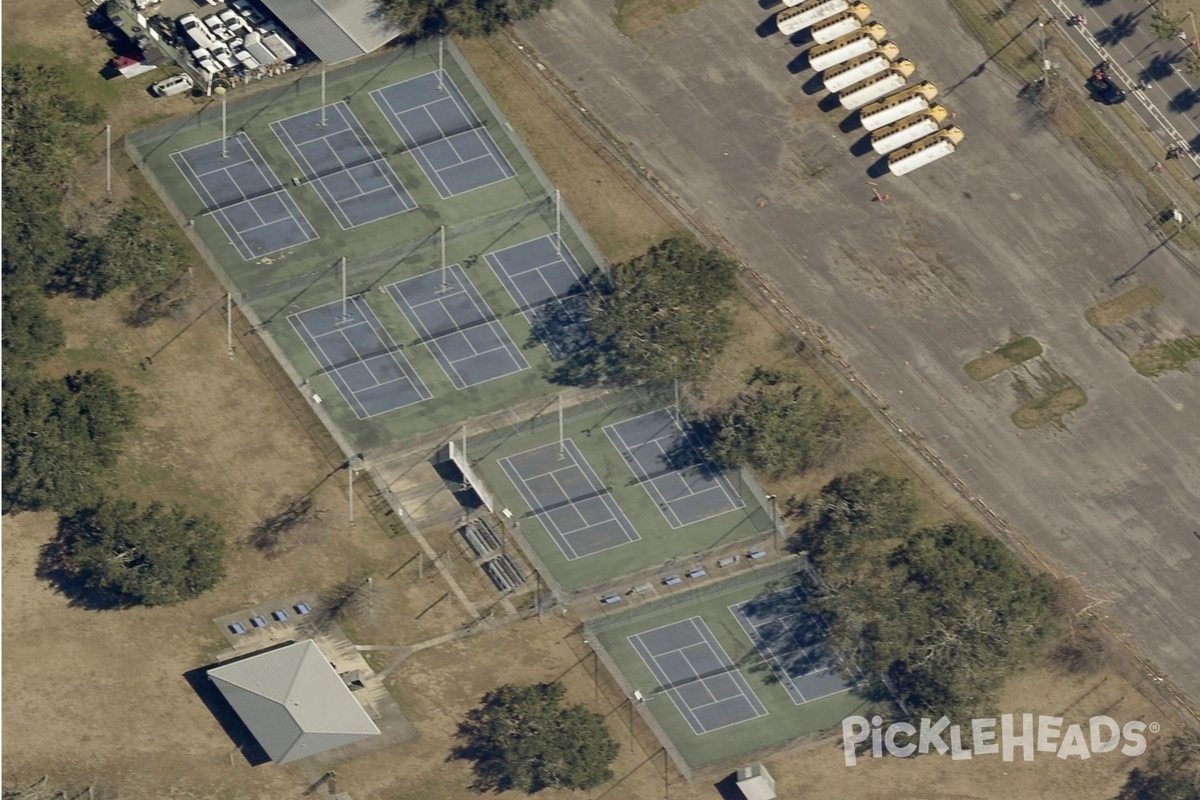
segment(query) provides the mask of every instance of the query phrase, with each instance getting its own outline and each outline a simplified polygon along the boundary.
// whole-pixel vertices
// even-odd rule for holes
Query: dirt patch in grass
[[[1200,336],[1187,336],[1147,347],[1143,349],[1130,358],[1130,362],[1141,375],[1153,377],[1168,371],[1186,371],[1191,363],[1200,358]]]
[[[615,263],[645,252],[649,247],[683,228],[679,220],[631,173],[630,169],[598,140],[560,99],[560,95],[545,82],[554,79],[545,73],[535,73],[537,66],[530,61],[531,50],[517,51],[509,43],[508,33],[490,37],[456,41],[552,182],[562,193],[563,198],[608,260]],[[559,87],[569,94],[569,87]]]
[[[1088,398],[1083,389],[1073,383],[1026,403],[1013,412],[1012,419],[1016,427],[1027,430],[1039,428],[1048,424],[1062,426],[1064,417],[1087,403]]]
[[[1151,308],[1163,299],[1163,295],[1157,287],[1148,284],[1134,288],[1088,308],[1085,312],[1085,317],[1090,324],[1100,329],[1110,326]]]
[[[616,25],[621,32],[631,37],[647,30],[664,27],[670,22],[671,18],[699,6],[701,0],[622,0],[617,10]]]
[[[995,376],[1023,362],[1041,355],[1043,351],[1042,345],[1034,337],[1021,337],[965,364],[963,369],[973,380],[982,381]]]

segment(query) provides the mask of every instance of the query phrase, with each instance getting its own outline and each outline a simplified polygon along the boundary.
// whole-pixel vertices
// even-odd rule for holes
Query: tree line
[[[84,102],[69,87],[64,67],[14,62],[3,66],[3,239],[0,266],[3,274],[2,319],[4,361],[2,491],[3,513],[50,510],[60,514],[58,538],[44,551],[40,572],[81,603],[98,606],[174,603],[205,590],[220,580],[223,538],[215,522],[154,503],[145,507],[111,496],[110,473],[117,464],[128,433],[137,424],[137,395],[106,370],[82,370],[55,376],[44,365],[65,343],[63,325],[48,312],[47,297],[64,294],[83,299],[96,299],[118,291],[128,291],[135,307],[130,320],[145,325],[170,306],[159,301],[163,293],[177,292],[188,252],[164,212],[134,199],[112,209],[103,221],[85,229],[68,227],[63,211],[79,160],[90,152],[90,140],[104,118],[104,108]]]

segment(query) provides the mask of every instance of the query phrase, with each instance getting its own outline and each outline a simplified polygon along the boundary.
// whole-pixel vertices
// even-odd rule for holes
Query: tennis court
[[[458,195],[514,177],[515,171],[447,72],[439,70],[371,91],[371,96],[400,139],[443,199]]]
[[[627,637],[634,649],[692,729],[693,733],[700,735],[732,726],[767,715],[767,710],[701,617],[695,616]]]
[[[545,527],[567,560],[574,560],[640,540],[638,533],[571,438],[500,459],[500,465],[534,515]]]
[[[767,662],[795,704],[799,705],[853,689],[857,682],[844,679],[837,671],[841,661],[830,652],[825,644],[827,628],[821,619],[802,610],[807,594],[799,587],[793,587],[730,606],[730,611]]]
[[[567,246],[559,240],[556,234],[551,234],[485,254],[484,258],[554,359],[564,358],[593,344],[586,323],[586,293],[589,287],[588,278]]]
[[[679,528],[743,507],[744,503],[721,469],[702,455],[689,434],[682,430],[677,409],[667,407],[606,426],[603,431],[672,528]]]
[[[433,396],[362,297],[354,296],[346,300],[344,317],[342,300],[289,315],[289,322],[317,361],[323,373],[328,375],[358,419],[364,419],[429,399]]]
[[[349,229],[411,210],[416,204],[345,102],[339,102],[270,123],[270,127],[301,171],[304,179],[311,184],[342,229]]]
[[[248,136],[240,131],[224,139],[219,139],[171,154],[171,159],[205,206],[202,213],[213,217],[244,261],[286,249],[318,238],[318,234],[280,182]]]
[[[435,270],[388,285],[385,289],[421,338],[456,389],[462,389],[527,369],[529,364],[460,266],[456,264],[441,270]]]

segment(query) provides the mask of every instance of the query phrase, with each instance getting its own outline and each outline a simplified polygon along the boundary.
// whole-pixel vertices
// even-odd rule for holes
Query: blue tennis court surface
[[[443,199],[477,189],[515,176],[514,170],[446,71],[436,71],[372,91],[371,96],[400,139]]]
[[[298,166],[305,180],[312,184],[327,207],[344,230],[392,216],[415,208],[416,204],[345,102],[338,102],[325,107],[324,114],[320,108],[270,123],[270,127]]]
[[[224,141],[220,139],[172,154],[171,158],[206,207],[202,213],[213,216],[241,257],[247,261],[319,238],[316,231],[281,184],[247,135],[239,131]]]
[[[436,270],[385,286],[387,291],[426,345],[456,389],[462,389],[527,369],[528,363],[460,266],[456,264],[441,270]]]
[[[828,630],[823,620],[802,610],[807,596],[801,588],[793,587],[730,606],[730,611],[758,649],[794,702],[798,705],[852,689],[859,681],[847,681],[837,672],[841,661],[824,645]]]
[[[621,454],[635,476],[672,528],[678,528],[743,507],[744,503],[722,470],[702,455],[689,434],[681,430],[676,408],[668,407],[606,426],[604,431],[610,442]]]
[[[572,440],[568,438],[561,445],[557,442],[498,460],[500,465],[533,513],[542,523],[567,559],[574,560],[641,539],[635,528]]]
[[[568,248],[560,242],[554,233],[513,246],[485,254],[484,258],[531,325],[535,334],[547,347],[554,359],[562,359],[593,344],[586,322],[586,293],[589,287],[588,278]]]
[[[767,715],[767,710],[712,633],[702,618],[697,616],[627,637],[633,647],[694,732],[699,735],[735,725]]]
[[[347,299],[345,319],[342,315],[342,301],[338,301],[289,315],[288,320],[360,420],[432,398],[431,394],[363,298],[355,295]]]

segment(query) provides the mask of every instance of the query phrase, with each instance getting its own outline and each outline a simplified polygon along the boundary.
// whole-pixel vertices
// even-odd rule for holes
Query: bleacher
[[[506,553],[495,558],[484,562],[480,565],[497,589],[503,591],[511,591],[524,584],[526,580],[510,557]]]

